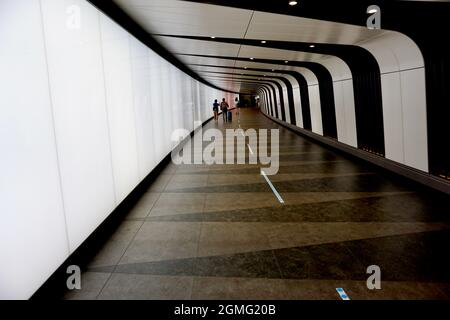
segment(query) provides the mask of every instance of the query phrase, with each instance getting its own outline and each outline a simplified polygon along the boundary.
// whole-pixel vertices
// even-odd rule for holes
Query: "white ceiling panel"
[[[234,60],[227,60],[215,58],[202,57],[177,55],[177,57],[186,64],[202,64],[215,65],[230,66],[234,66],[235,62]],[[191,69],[194,67],[190,65]]]
[[[252,39],[271,40],[289,41],[310,42],[322,43],[345,44],[354,44],[372,37],[378,36],[385,31],[381,30],[370,30],[364,27],[332,22],[305,18],[285,15],[262,12],[255,12],[251,23],[247,33],[246,38]]]
[[[217,55],[237,56],[240,46],[236,44],[220,43],[208,41],[197,40],[178,38],[159,36],[155,38],[170,51],[175,54],[181,53],[190,54]]]
[[[142,27],[151,34],[163,34],[193,36],[257,39],[269,41],[273,40],[339,44],[361,44],[391,31],[379,30],[370,30],[364,27],[292,16],[227,7],[208,4],[174,0],[113,0]],[[293,61],[311,61],[315,62],[328,61],[327,65],[337,65],[335,61],[328,55],[251,46],[245,46],[216,42],[157,36],[157,40],[173,54],[195,54],[206,55],[284,60]],[[244,62],[211,58],[176,55],[184,64],[208,64],[230,66],[244,66],[261,68],[283,68],[279,65],[258,64],[250,61]],[[293,68],[287,65],[283,67],[288,69]],[[339,68],[343,64],[339,61]]]
[[[314,53],[294,51],[270,48],[250,46],[242,46],[241,51],[240,49],[239,57],[243,57],[247,58],[254,57],[252,58],[271,59],[281,60],[296,61],[319,61],[330,57],[332,56],[327,55]]]
[[[197,72],[201,74],[217,75],[221,75],[215,72],[217,72],[232,73],[238,76],[243,75],[262,75],[262,78],[265,74],[267,77],[271,77],[275,76],[277,77],[282,76],[284,75],[276,72],[271,72],[253,71],[245,70],[225,69],[221,69],[209,70],[204,68],[202,69],[196,69],[196,73]]]
[[[290,65],[278,65],[262,63],[253,63],[249,64],[247,63],[238,61],[236,64],[236,67],[240,67],[261,68],[267,69],[282,70],[288,70],[297,71],[301,73],[306,79],[309,85],[316,84],[318,83],[317,78],[312,71],[306,68],[301,67],[297,67]],[[247,70],[243,70],[246,72],[247,74]]]
[[[192,68],[196,73],[205,72],[227,72],[231,73],[235,70],[233,69],[220,68],[208,67],[201,67],[193,66]]]
[[[150,33],[205,36],[210,36],[240,38],[244,36],[246,30],[252,13],[252,11],[212,5],[174,0],[114,0],[120,7],[131,16],[144,28]]]

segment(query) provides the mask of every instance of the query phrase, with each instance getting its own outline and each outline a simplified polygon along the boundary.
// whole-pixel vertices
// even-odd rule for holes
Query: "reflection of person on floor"
[[[229,106],[228,104],[225,100],[225,98],[223,98],[221,103],[220,105],[221,111],[222,109],[223,121],[226,122],[227,122],[227,114]]]
[[[218,104],[217,98],[216,100],[215,98],[213,105],[214,120],[217,122],[218,120],[219,102]]]

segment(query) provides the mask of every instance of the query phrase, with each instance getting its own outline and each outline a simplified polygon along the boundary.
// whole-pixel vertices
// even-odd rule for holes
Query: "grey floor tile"
[[[130,244],[133,238],[137,232],[144,222],[142,221],[133,221],[124,221],[115,233],[111,237],[103,246],[94,257],[89,264],[88,267],[108,266],[117,264],[125,252],[127,248]]]
[[[149,214],[154,205],[160,196],[160,193],[154,192],[146,192],[141,198],[135,205],[129,213],[126,218],[127,219],[146,218]]]
[[[118,273],[112,275],[111,279],[107,282],[98,299],[105,300],[162,300],[182,300],[190,298],[193,282],[193,277],[180,277],[158,276],[149,275],[123,274]]]
[[[127,250],[119,263],[122,264],[157,261],[174,259],[191,258],[197,255],[198,242],[201,225],[200,223],[178,222],[150,222],[146,221]]]
[[[81,276],[81,289],[68,290],[65,295],[63,299],[72,300],[92,300],[97,298],[101,291],[103,287],[109,278],[111,274],[110,273],[88,272],[84,272]]]
[[[160,197],[154,206],[150,213],[150,217],[159,216],[163,216],[183,214],[190,213],[202,213],[205,205],[206,195],[202,193],[182,193],[164,192]]]

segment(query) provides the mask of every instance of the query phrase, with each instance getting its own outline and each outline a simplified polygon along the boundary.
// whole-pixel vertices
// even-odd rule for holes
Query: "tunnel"
[[[375,300],[450,300],[450,186],[449,119],[450,53],[447,39],[450,5],[448,1],[316,0],[279,0],[257,1],[218,0],[200,1],[155,0],[0,0],[0,165],[0,300],[9,300]],[[255,312],[252,308],[237,307],[229,312]],[[178,312],[203,312],[190,308]]]

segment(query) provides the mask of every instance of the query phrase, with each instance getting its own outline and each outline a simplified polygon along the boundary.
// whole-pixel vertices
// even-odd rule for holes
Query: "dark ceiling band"
[[[344,60],[351,70],[354,90],[355,112],[358,146],[361,149],[384,156],[385,152],[383,114],[381,92],[381,78],[380,69],[378,63],[372,54],[367,50],[362,47],[351,45],[314,43],[314,48],[309,47],[312,43],[270,40],[262,46],[261,40],[249,39],[221,38],[217,37],[213,39],[209,37],[172,35],[159,35],[162,36],[214,42],[236,44],[294,51],[309,52],[336,56]],[[332,116],[325,114],[327,124],[332,121]]]

